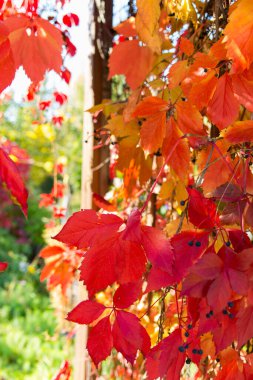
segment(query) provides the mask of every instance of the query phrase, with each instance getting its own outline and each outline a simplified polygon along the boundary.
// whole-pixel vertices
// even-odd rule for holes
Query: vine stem
[[[177,140],[170,152],[166,158],[157,176],[155,181],[152,186],[145,202],[140,211],[141,215],[142,214],[148,205],[149,202],[151,198],[155,188],[157,184],[159,179],[163,173],[165,167],[169,161],[173,154],[175,150],[181,141],[183,139],[187,137],[188,136],[184,135]]]

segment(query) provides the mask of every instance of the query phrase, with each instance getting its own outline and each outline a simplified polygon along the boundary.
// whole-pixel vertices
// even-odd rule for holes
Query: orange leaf
[[[224,30],[225,37],[223,40],[225,43],[227,50],[227,57],[233,60],[233,64],[232,68],[233,72],[241,72],[244,70],[249,68],[253,60],[253,51],[252,36],[253,20],[252,16],[253,12],[253,4],[252,0],[242,0],[234,5],[233,10],[229,17],[229,22]]]
[[[171,67],[168,75],[169,83],[168,85],[169,89],[172,89],[176,87],[186,78],[188,70],[188,62],[187,60],[183,60],[177,62],[173,65]]]
[[[159,32],[159,19],[161,10],[160,9],[160,0],[137,0],[137,4],[138,10],[136,17],[136,29],[141,40],[150,47],[151,50],[159,54],[161,51],[161,45],[162,41]]]
[[[184,53],[189,56],[193,54],[194,50],[194,46],[192,42],[188,39],[184,37],[181,37],[180,39],[180,43],[179,48],[181,53]]]
[[[253,120],[246,120],[244,121],[237,121],[225,131],[222,132],[223,137],[231,143],[235,144],[245,142],[251,142],[253,139]]]
[[[181,101],[179,102],[178,102],[176,106],[177,114],[177,119],[178,125],[181,131],[185,134],[189,134],[193,135],[193,137],[203,136],[207,135],[203,127],[203,122],[202,117],[200,113],[195,106],[188,102]]]
[[[165,135],[166,117],[166,112],[168,108],[168,103],[162,99],[157,97],[146,97],[142,102],[138,104],[133,115],[137,117],[143,117],[148,118],[143,122],[140,134],[141,140],[141,144],[142,148],[150,153],[156,152],[162,145],[163,139]]]
[[[126,37],[133,37],[137,35],[136,29],[135,26],[135,17],[131,17],[121,23],[115,27],[114,28],[115,31],[120,35],[122,35]]]
[[[171,158],[168,163],[178,176],[182,180],[184,180],[188,174],[189,168],[190,155],[189,148],[185,140],[181,140],[181,141],[177,146]],[[173,147],[177,141],[178,141],[182,134],[179,130],[174,118],[171,117],[168,121],[166,127],[166,133],[163,144],[162,149],[163,156],[166,158]]]
[[[143,82],[150,72],[153,66],[154,62],[154,56],[152,52],[148,47],[144,46],[140,46],[138,40],[129,40],[120,43],[114,47],[110,56],[109,61],[109,80],[115,75],[123,74],[126,78],[126,80],[129,85],[133,90],[140,86]]]
[[[245,74],[247,73],[244,73],[240,75],[236,75],[232,76],[233,87],[235,94],[236,97],[242,105],[250,111],[253,112],[253,80],[249,80]]]
[[[59,73],[61,72],[62,59],[61,54],[62,46],[63,42],[60,30],[58,29],[48,21],[36,16],[32,18],[25,15],[20,14],[6,19],[5,24],[10,31],[9,37],[14,57],[16,68],[22,65],[29,78],[34,82],[38,82],[42,80],[47,70],[53,70]]]
[[[217,86],[211,99],[209,103],[208,102],[207,114],[211,121],[215,124],[221,129],[225,128],[235,120],[238,114],[239,110],[239,104],[234,95],[231,78],[226,72],[218,81]]]

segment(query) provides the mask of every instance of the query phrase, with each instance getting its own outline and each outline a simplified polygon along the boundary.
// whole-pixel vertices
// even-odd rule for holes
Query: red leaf
[[[89,334],[87,345],[88,352],[96,366],[110,355],[113,345],[113,341],[110,321],[109,317],[105,317],[98,322],[92,329]]]
[[[27,212],[28,206],[27,204],[28,192],[25,186],[17,168],[15,164],[4,151],[4,150],[0,148],[0,177],[1,181],[5,183],[12,196],[17,200],[21,207],[23,212],[27,217]]]
[[[58,92],[54,92],[55,101],[59,103],[61,105],[63,105],[67,100],[67,95],[66,95],[63,93]]]
[[[140,297],[141,293],[142,282],[140,280],[139,282],[129,283],[124,284],[119,286],[114,295],[113,300],[114,304],[116,308],[124,309],[129,307],[131,305]]]
[[[159,268],[171,274],[172,274],[173,253],[171,245],[169,241],[166,237],[163,232],[155,228],[147,226],[142,226],[142,234],[141,241],[147,256],[153,267]]]
[[[238,344],[239,348],[244,345],[247,341],[253,337],[253,306],[251,305],[243,309],[241,309],[237,315],[237,326],[238,340]]]
[[[93,193],[92,198],[93,196],[93,201],[96,206],[106,211],[110,211],[111,212],[116,211],[116,207],[111,203],[109,202],[101,196],[99,194]]]
[[[76,26],[80,25],[79,24],[79,19],[78,15],[77,15],[73,13],[69,13],[63,16],[63,22],[66,26],[71,27],[75,25]]]
[[[71,368],[68,361],[65,361],[62,365],[59,372],[58,373],[52,380],[69,380],[71,375]]]
[[[115,215],[110,214],[104,215],[98,214],[93,210],[83,210],[73,214],[68,220],[62,229],[54,238],[69,245],[76,246],[79,248],[86,248],[100,243],[106,240],[110,240],[117,232],[119,228],[124,222],[122,219]]]
[[[116,318],[114,323],[112,332],[113,336],[113,342],[114,346],[118,351],[122,353],[125,358],[126,358],[132,365],[134,361],[138,350],[142,351],[143,355],[148,353],[150,346],[150,339],[145,329],[140,323],[138,318],[133,314],[123,311],[117,311]]]
[[[197,190],[193,188],[188,187],[187,190],[189,194],[188,212],[189,220],[193,224],[198,228],[205,229],[211,229],[219,224],[219,217],[217,212],[215,203],[210,199],[206,198]]]
[[[247,271],[252,263],[253,259],[252,251],[251,249],[243,251],[237,255],[230,248],[223,246],[217,254],[210,252],[204,255],[191,269],[183,284],[182,294],[186,294],[198,298],[207,297],[207,303],[217,312],[223,309],[231,297],[233,291],[241,295],[247,294],[248,288],[248,282]]]
[[[171,380],[179,380],[180,376],[181,370],[185,362],[186,355],[185,352],[180,352],[178,347],[183,347],[183,344],[181,336],[181,330],[177,329],[171,334],[166,338],[161,341],[158,345],[151,349],[148,355],[146,364],[148,373],[148,379],[153,380],[159,378],[164,378],[166,375],[166,379]]]
[[[173,272],[176,280],[181,281],[183,277],[187,274],[192,266],[201,256],[205,250],[208,246],[208,240],[209,232],[184,231],[182,233],[174,235],[171,240],[171,244],[174,250],[174,257]]]
[[[226,128],[229,124],[233,123],[237,116],[239,111],[239,103],[235,97],[232,86],[232,82],[231,78],[228,74],[224,74],[218,81],[217,86],[211,99],[208,104],[207,110],[207,114],[211,121],[221,129]]]
[[[5,88],[11,84],[14,78],[15,74],[15,65],[13,55],[11,48],[9,39],[8,37],[9,33],[8,29],[4,24],[3,22],[0,22],[0,36],[1,34],[0,43],[0,92],[2,92]]]
[[[99,303],[93,301],[87,300],[79,303],[72,311],[68,313],[68,315],[66,319],[72,322],[78,323],[81,324],[89,324],[96,320],[102,314],[105,309],[105,306]]]
[[[37,16],[30,17],[20,14],[9,17],[5,20],[5,24],[10,31],[9,37],[14,57],[16,68],[22,65],[26,73],[31,80],[36,83],[42,80],[47,70],[53,70],[60,74],[62,62],[61,52],[63,42],[60,30],[58,29],[48,21]]]
[[[2,272],[6,270],[8,266],[8,263],[2,262],[0,262],[0,272]]]
[[[86,253],[80,268],[80,279],[83,280],[87,287],[88,291],[91,296],[98,291],[103,289],[116,281],[120,284],[137,281],[141,278],[145,270],[146,259],[145,254],[140,244],[121,239],[119,233],[113,237],[93,247]]]
[[[148,281],[147,287],[145,291],[145,293],[149,292],[153,290],[159,290],[163,288],[167,287],[171,285],[175,282],[175,277],[170,274],[169,273],[155,267],[152,267],[149,273],[147,281]]]

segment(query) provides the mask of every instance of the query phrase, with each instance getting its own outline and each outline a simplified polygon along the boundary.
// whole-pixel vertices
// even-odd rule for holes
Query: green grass
[[[0,380],[50,380],[60,366],[62,361],[66,358],[67,352],[64,353],[64,346],[67,342],[63,336],[54,336],[57,325],[53,310],[51,309],[49,298],[45,295],[39,294],[34,284],[25,281],[21,281],[15,284],[14,282],[10,283],[6,289],[0,290]]]

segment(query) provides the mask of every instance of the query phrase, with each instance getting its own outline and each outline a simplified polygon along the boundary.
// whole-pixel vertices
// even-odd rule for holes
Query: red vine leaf
[[[147,354],[150,348],[150,339],[144,327],[140,323],[138,318],[133,314],[123,311],[117,311],[115,320],[112,331],[113,337],[113,344],[117,351],[121,352],[124,357],[125,357],[132,365],[136,357],[137,351],[139,350],[145,355]]]
[[[105,306],[99,303],[93,301],[87,300],[79,303],[72,311],[68,313],[67,320],[80,324],[89,324],[98,319],[105,309],[106,309]]]
[[[62,62],[61,52],[63,43],[61,31],[48,21],[37,16],[30,17],[20,14],[6,18],[5,23],[10,32],[9,38],[11,43],[11,47],[13,52],[16,68],[22,65],[26,73],[31,80],[36,83],[42,80],[47,70],[53,70],[60,74]]]
[[[148,374],[150,380],[154,380],[158,378],[164,378],[166,375],[166,379],[173,380],[179,380],[181,371],[184,364],[186,356],[181,336],[181,329],[177,329],[166,338],[161,341],[157,346],[153,347],[147,357],[147,361],[146,363]]]
[[[110,354],[113,347],[113,341],[110,321],[109,316],[100,320],[92,329],[89,334],[87,345],[88,352],[96,366],[102,361],[106,359]]]
[[[5,183],[7,187],[11,194],[20,205],[25,215],[27,216],[27,212],[28,206],[27,204],[28,192],[24,184],[16,165],[9,157],[4,150],[0,148],[0,180]]]

